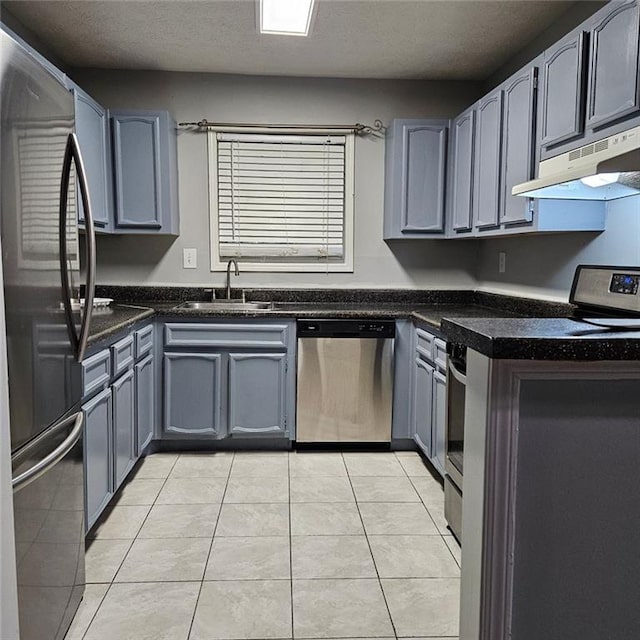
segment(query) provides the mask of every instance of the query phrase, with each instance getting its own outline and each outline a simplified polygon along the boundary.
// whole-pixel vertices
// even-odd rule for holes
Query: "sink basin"
[[[272,302],[244,302],[240,300],[233,300],[217,300],[208,302],[188,301],[181,304],[176,307],[182,309],[203,310],[217,311],[221,310],[240,311],[251,310],[272,309]]]

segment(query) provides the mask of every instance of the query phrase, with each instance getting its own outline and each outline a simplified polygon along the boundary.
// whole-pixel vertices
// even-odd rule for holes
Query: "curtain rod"
[[[224,130],[259,129],[300,130],[339,130],[352,131],[359,135],[383,135],[385,128],[381,120],[376,119],[372,125],[357,123],[353,125],[324,125],[310,124],[306,125],[296,124],[253,124],[231,123],[217,123],[211,122],[206,119],[203,119],[197,122],[180,122],[177,126],[184,127],[190,127],[205,130],[210,128]]]

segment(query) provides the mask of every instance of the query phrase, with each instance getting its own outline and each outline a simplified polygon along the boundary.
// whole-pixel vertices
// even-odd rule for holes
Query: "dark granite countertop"
[[[496,318],[492,319],[478,318],[448,317],[443,320],[442,329],[449,340],[461,343],[491,358],[506,359],[595,361],[640,360],[640,331],[620,330],[608,331],[577,319],[567,318]]]
[[[104,309],[98,308],[94,310],[91,320],[91,329],[88,344],[91,345],[116,333],[144,319],[152,317],[156,315],[156,310],[148,306],[142,306],[115,304]]]
[[[640,331],[606,331],[572,319],[574,308],[570,305],[470,291],[350,290],[246,290],[248,300],[274,301],[274,308],[242,311],[230,310],[196,310],[176,307],[184,300],[211,300],[211,290],[188,288],[103,287],[99,294],[114,298],[120,302],[108,310],[96,312],[93,317],[90,344],[102,340],[139,321],[153,316],[202,319],[207,318],[370,318],[413,320],[418,325],[451,341],[460,342],[492,358],[559,360],[640,360]]]

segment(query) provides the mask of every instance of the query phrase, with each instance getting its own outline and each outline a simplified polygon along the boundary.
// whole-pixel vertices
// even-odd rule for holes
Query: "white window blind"
[[[348,150],[349,135],[317,134],[310,135],[235,133],[212,132],[215,154],[209,154],[216,166],[212,171],[212,191],[217,247],[212,247],[221,263],[233,257],[246,262],[267,265],[346,265],[352,213],[352,172],[348,167],[351,154]]]

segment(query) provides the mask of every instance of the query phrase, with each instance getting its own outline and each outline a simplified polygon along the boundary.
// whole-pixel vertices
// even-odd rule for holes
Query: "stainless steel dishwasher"
[[[298,348],[297,431],[297,441],[302,443],[389,442],[391,438],[393,381],[393,362],[395,327],[394,321],[374,320],[324,320],[299,320],[297,324]]]

